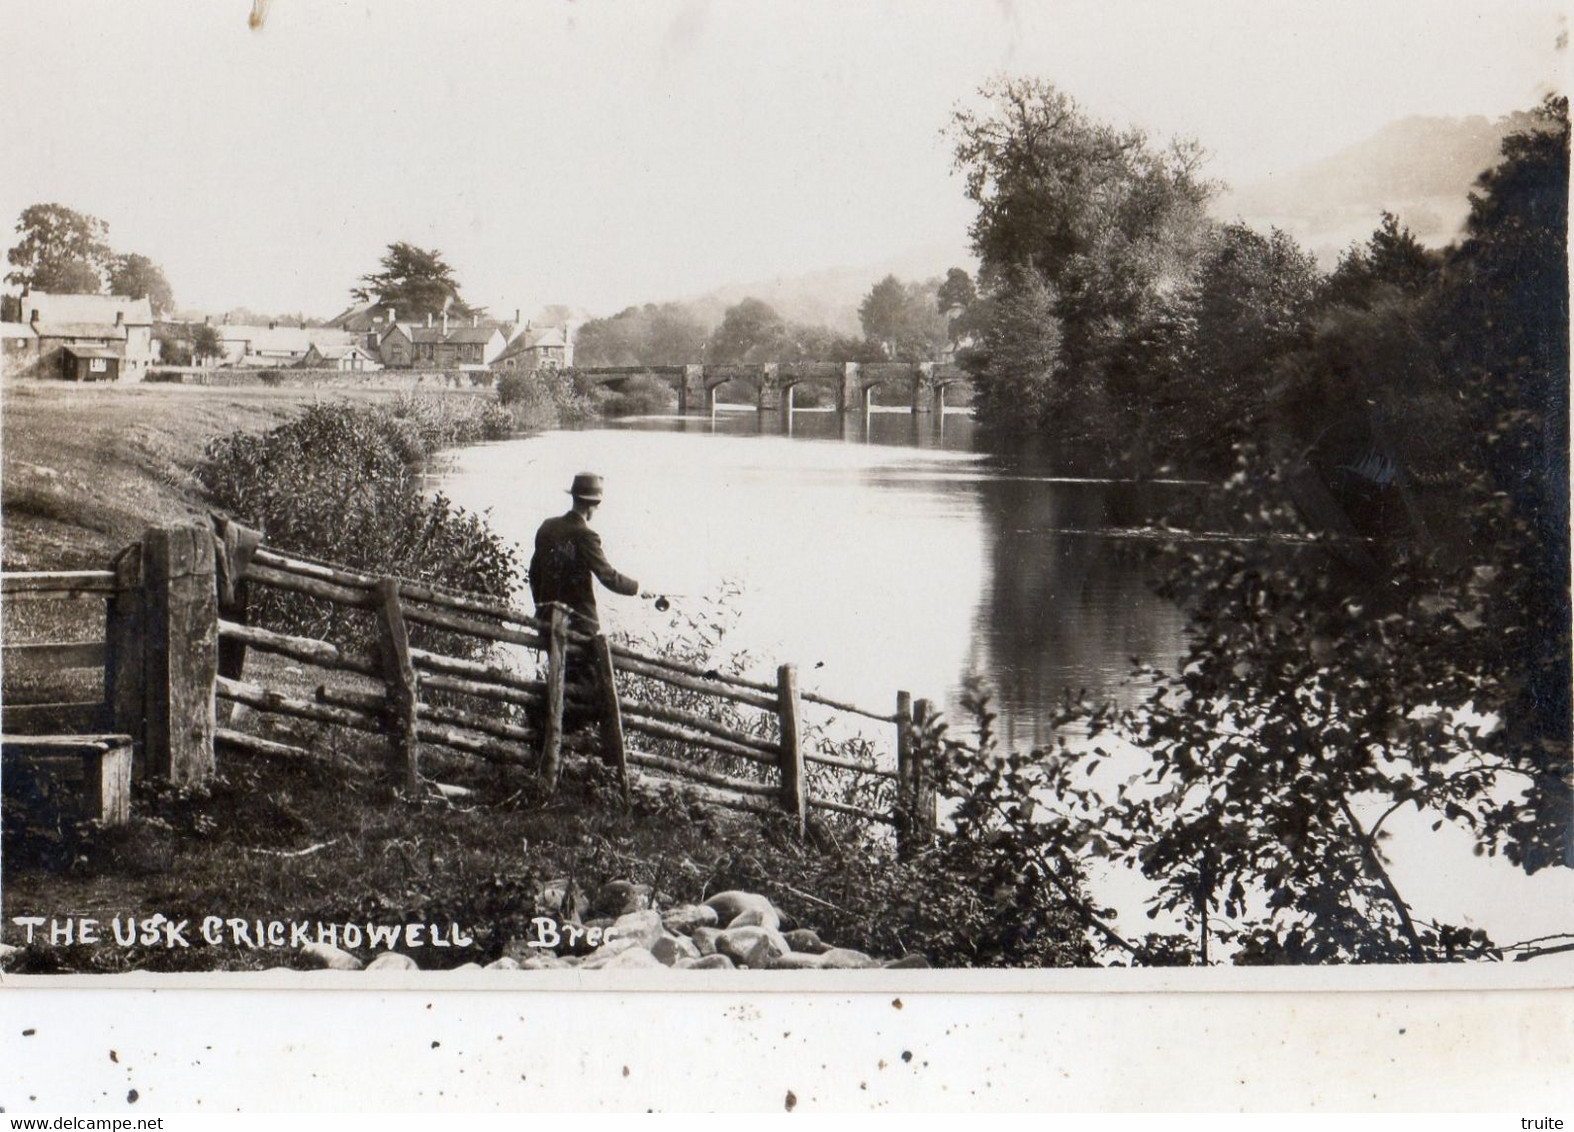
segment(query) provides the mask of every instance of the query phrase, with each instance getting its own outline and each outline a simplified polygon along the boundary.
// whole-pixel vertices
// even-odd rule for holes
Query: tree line
[[[1072,461],[1095,458],[1133,475],[1173,468],[1208,476],[1216,487],[1171,520],[1177,534],[1153,554],[1157,584],[1191,616],[1187,649],[1175,672],[1145,671],[1154,692],[1131,711],[1073,701],[1061,718],[1088,739],[1030,752],[996,750],[982,696],[983,755],[929,738],[957,816],[945,844],[993,884],[1000,915],[1029,926],[1071,906],[1094,943],[1138,963],[1288,963],[1524,957],[1574,940],[1509,942],[1411,904],[1394,876],[1388,838],[1399,821],[1463,828],[1479,855],[1500,856],[1527,873],[1574,862],[1571,827],[1567,223],[1569,132],[1567,100],[1550,97],[1503,141],[1500,160],[1477,179],[1464,237],[1444,250],[1425,249],[1393,214],[1326,273],[1286,233],[1208,221],[1203,208],[1212,191],[1191,144],[1163,144],[1095,121],[1062,92],[1037,80],[1003,79],[985,90],[988,109],[954,117],[955,156],[978,211],[971,235],[982,264],[977,279],[954,279],[965,366],[980,378],[979,414],[993,428],[1045,437]],[[1123,936],[1086,894],[1088,870],[1112,861],[1152,881],[1151,909],[1185,925],[1182,934]],[[1112,791],[1094,787],[1087,772],[1110,759],[1131,770]],[[1184,538],[1185,529],[1224,532],[1224,539]]]
[[[578,329],[575,339],[576,359],[580,365],[605,366],[819,362],[934,361],[944,358],[952,346],[947,319],[939,301],[942,280],[904,281],[891,274],[873,284],[857,308],[863,337],[839,333],[826,327],[788,319],[765,301],[750,296],[727,308],[718,324],[689,303],[671,302],[630,307],[610,317],[588,321]]]

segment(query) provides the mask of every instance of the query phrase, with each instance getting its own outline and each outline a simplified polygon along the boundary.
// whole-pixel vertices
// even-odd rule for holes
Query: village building
[[[19,300],[23,321],[34,336],[31,346],[7,347],[7,373],[13,373],[9,359],[13,352],[22,359],[31,354],[31,372],[44,377],[60,376],[75,379],[83,371],[97,379],[110,370],[109,361],[114,358],[114,380],[141,381],[154,359],[152,336],[153,317],[149,300],[120,296],[55,294],[24,290]],[[64,352],[69,346],[79,351],[69,359]],[[8,343],[28,339],[8,337]],[[96,361],[103,364],[97,369],[91,364]],[[88,351],[102,352],[95,356]]]
[[[382,366],[392,369],[487,369],[502,354],[520,321],[517,309],[512,322],[473,315],[463,319],[446,314],[427,315],[424,322],[399,321],[397,307],[373,301],[354,305],[327,321],[326,327],[352,334],[366,354],[376,358]]]
[[[468,324],[453,325],[445,312],[437,322],[429,316],[427,325],[415,327],[412,334],[413,368],[466,371],[487,369],[505,350],[508,342],[498,324],[483,326],[478,317],[472,317]]]
[[[66,345],[60,350],[61,374],[66,380],[83,381],[119,381],[123,351],[105,347]]]
[[[38,360],[38,336],[31,326],[22,322],[0,322],[0,376],[15,376],[31,369]]]
[[[223,323],[215,326],[224,347],[218,364],[222,366],[249,368],[286,368],[302,364],[313,345],[323,348],[338,348],[358,344],[355,334],[341,330],[323,327],[284,326],[271,321],[267,326]]]
[[[376,337],[376,353],[381,365],[388,368],[407,369],[413,366],[415,353],[414,348],[414,328],[411,324],[394,322],[388,325],[383,331],[380,337]]]
[[[382,369],[381,365],[376,356],[368,353],[360,344],[352,342],[347,344],[322,344],[314,343],[309,347],[300,364],[303,369],[329,369],[344,372],[360,372]]]
[[[573,366],[573,346],[570,328],[566,326],[534,328],[528,321],[491,366],[494,370],[519,370],[528,372],[543,369],[566,368]]]

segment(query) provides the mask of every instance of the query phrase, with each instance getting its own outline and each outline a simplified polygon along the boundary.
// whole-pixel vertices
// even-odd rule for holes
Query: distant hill
[[[1258,228],[1277,226],[1293,235],[1329,267],[1343,249],[1371,235],[1385,209],[1398,215],[1425,245],[1444,246],[1460,234],[1469,209],[1467,196],[1479,174],[1497,162],[1502,137],[1529,124],[1529,115],[1517,114],[1493,121],[1481,116],[1463,118],[1409,117],[1392,122],[1371,137],[1290,173],[1239,187],[1220,196],[1211,211],[1221,220],[1241,219]]]
[[[781,276],[740,284],[732,284],[681,300],[703,321],[712,326],[719,325],[727,308],[748,297],[766,302],[788,321],[828,327],[835,332],[862,337],[857,308],[874,284],[891,273],[906,282],[943,278],[950,267],[959,266],[975,272],[977,261],[967,249],[965,233],[953,241],[929,243],[872,265],[832,268],[801,275]]]

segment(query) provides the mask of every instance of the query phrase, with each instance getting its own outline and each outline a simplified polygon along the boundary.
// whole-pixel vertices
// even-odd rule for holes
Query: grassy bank
[[[193,471],[209,439],[236,431],[260,433],[296,417],[315,401],[346,399],[363,402],[386,402],[397,395],[389,391],[346,389],[329,395],[319,390],[288,388],[205,388],[170,385],[100,386],[7,382],[0,405],[0,546],[5,570],[102,569],[113,554],[137,539],[148,526],[206,516],[207,506]],[[468,402],[489,392],[455,391],[438,395]]]

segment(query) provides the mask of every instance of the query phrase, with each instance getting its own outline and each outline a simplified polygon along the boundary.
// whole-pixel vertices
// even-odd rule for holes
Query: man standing
[[[558,603],[571,610],[573,628],[594,633],[600,631],[592,575],[613,592],[630,597],[639,594],[639,583],[613,569],[604,554],[600,538],[588,525],[603,496],[602,476],[589,473],[576,474],[569,492],[574,503],[570,512],[547,520],[538,529],[529,575],[532,597],[538,609],[548,603]]]

